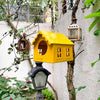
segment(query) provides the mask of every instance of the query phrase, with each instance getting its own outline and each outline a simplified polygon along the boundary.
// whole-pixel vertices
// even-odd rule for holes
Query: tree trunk
[[[67,74],[67,86],[69,94],[69,100],[76,100],[76,96],[75,89],[73,82],[74,66],[75,62],[75,57],[74,46],[73,49],[73,61],[71,61],[67,62],[68,67]],[[80,0],[76,0],[75,3],[75,4],[72,10],[72,24],[76,24],[77,23],[76,14],[76,13],[78,9],[78,7]]]
[[[75,60],[74,47],[73,48],[73,61],[71,61],[67,62],[68,66],[67,75],[67,86],[69,94],[69,100],[76,100],[76,96],[74,92],[73,94],[71,91],[75,92],[75,90],[73,82],[73,78],[74,68]]]

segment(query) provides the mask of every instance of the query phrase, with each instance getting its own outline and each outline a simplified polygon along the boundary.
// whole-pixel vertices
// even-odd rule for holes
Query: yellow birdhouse
[[[39,31],[37,35],[33,41],[31,45],[34,45],[34,61],[44,62],[53,63],[68,61],[72,61],[73,59],[73,47],[74,43],[69,40],[64,34],[51,32],[45,31]]]

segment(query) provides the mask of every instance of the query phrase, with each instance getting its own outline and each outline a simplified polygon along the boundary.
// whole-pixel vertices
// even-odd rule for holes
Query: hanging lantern
[[[72,41],[81,41],[82,39],[82,32],[80,27],[76,24],[71,24],[67,29],[67,37]]]

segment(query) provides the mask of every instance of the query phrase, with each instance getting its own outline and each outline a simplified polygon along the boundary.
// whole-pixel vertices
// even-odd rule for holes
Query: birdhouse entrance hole
[[[47,45],[46,41],[42,41],[39,43],[38,50],[39,54],[41,55],[45,55],[45,54],[47,50]]]

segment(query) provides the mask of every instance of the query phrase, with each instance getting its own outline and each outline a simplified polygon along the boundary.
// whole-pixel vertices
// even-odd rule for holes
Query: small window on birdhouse
[[[46,41],[42,41],[39,43],[38,50],[39,54],[41,55],[45,55],[45,54],[47,50],[47,45]]]
[[[69,52],[69,48],[68,49],[67,47],[66,52]]]
[[[77,29],[71,29],[67,32],[69,32],[69,39],[74,39],[72,38],[77,39],[78,38],[77,31]]]
[[[70,52],[69,48],[66,48],[66,57],[70,56],[70,53],[69,50]]]
[[[61,57],[61,48],[57,48],[57,57]]]

